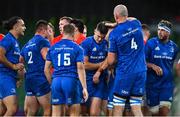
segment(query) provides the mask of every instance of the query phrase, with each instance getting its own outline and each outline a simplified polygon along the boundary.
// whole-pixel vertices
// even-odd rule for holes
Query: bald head
[[[126,6],[121,4],[119,5],[117,5],[114,9],[114,15],[117,16],[123,17],[128,16],[128,11]]]

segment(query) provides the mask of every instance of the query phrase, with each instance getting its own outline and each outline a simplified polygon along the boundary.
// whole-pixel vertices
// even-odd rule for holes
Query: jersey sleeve
[[[152,48],[152,44],[150,39],[149,42],[148,40],[145,46],[145,53],[146,61],[149,61],[151,54]]]
[[[2,47],[7,51],[9,51],[11,49],[12,45],[12,44],[11,40],[6,41],[8,40],[4,38],[4,39],[0,41],[0,47]]]
[[[82,42],[81,45],[81,46],[84,51],[84,56],[88,56],[89,54],[89,44],[87,40],[86,40]]]
[[[24,57],[24,46],[21,50],[20,55]]]
[[[52,61],[50,54],[51,50],[51,48],[50,48],[47,53],[46,58],[46,60],[51,61]]]
[[[175,47],[175,53],[173,59],[175,60],[177,56],[180,51],[179,47],[175,44],[174,49]]]
[[[77,59],[76,57],[76,62],[84,62],[84,52],[82,47],[79,47],[78,52]]]
[[[109,36],[109,43],[108,52],[111,52],[116,53],[117,51],[117,47],[114,34],[112,31]]]
[[[39,43],[39,48],[40,50],[45,47],[49,48],[50,47],[50,43],[45,39],[42,39]]]

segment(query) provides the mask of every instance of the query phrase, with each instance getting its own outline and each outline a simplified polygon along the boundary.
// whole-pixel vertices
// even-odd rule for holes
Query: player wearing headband
[[[172,72],[173,68],[173,64],[178,52],[178,48],[176,44],[171,40],[169,39],[171,32],[172,25],[169,21],[163,20],[162,19],[158,25],[158,29],[157,34],[158,32],[158,37],[155,37],[147,41],[146,47],[145,48],[147,65],[148,69],[147,74],[147,81],[146,88],[147,102],[151,112],[154,115],[167,116],[170,110],[172,100],[174,84],[173,83],[173,76]]]

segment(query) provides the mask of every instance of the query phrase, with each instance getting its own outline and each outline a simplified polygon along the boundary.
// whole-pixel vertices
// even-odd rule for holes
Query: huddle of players
[[[173,90],[172,77],[172,66],[178,50],[176,46],[169,38],[171,27],[170,22],[162,20],[158,25],[158,37],[153,38],[148,41],[143,41],[143,36],[148,36],[149,34],[147,25],[142,25],[137,19],[129,17],[127,8],[123,5],[117,5],[114,9],[114,16],[116,23],[112,23],[105,21],[98,23],[94,31],[94,35],[86,38],[83,33],[84,25],[81,20],[64,17],[60,18],[59,27],[61,33],[58,37],[54,38],[53,26],[44,20],[40,20],[36,23],[35,34],[24,46],[20,52],[18,40],[16,39],[23,35],[26,28],[23,20],[19,17],[12,17],[6,24],[6,29],[10,31],[2,40],[0,43],[0,84],[3,88],[0,89],[0,115],[14,115],[16,112],[18,107],[17,103],[16,86],[17,74],[19,74],[22,78],[25,72],[24,81],[26,94],[24,108],[25,114],[28,116],[33,116],[38,112],[40,105],[43,109],[43,115],[46,116],[50,115],[54,116],[63,115],[77,116],[81,114],[84,115],[101,115],[99,114],[121,116],[125,108],[131,108],[134,115],[139,116],[143,115],[141,111],[142,96],[144,95],[145,86],[145,82],[147,83],[146,94],[149,107],[150,105],[150,110],[155,116],[159,111],[161,115],[167,115],[169,111],[172,99]],[[142,27],[146,27],[143,33]],[[144,43],[146,43],[146,47],[144,49]],[[21,79],[17,81],[17,83],[21,82]]]

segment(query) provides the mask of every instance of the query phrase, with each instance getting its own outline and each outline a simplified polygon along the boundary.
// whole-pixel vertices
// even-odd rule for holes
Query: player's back
[[[47,39],[42,37],[43,36],[37,35],[36,35],[30,40],[29,40],[27,44],[24,44],[26,45],[22,48],[21,55],[22,55],[24,59],[26,64],[27,64],[27,71],[26,75],[27,79],[29,77],[40,75],[44,75],[44,69],[45,61],[42,56],[41,53],[41,49],[44,47],[50,47],[50,45]]]
[[[143,71],[147,70],[146,69],[145,59],[144,48],[143,38],[141,24],[138,20],[134,20],[130,21],[128,20],[120,24],[111,32],[110,37],[110,42],[112,42],[116,45],[113,51],[116,51],[117,53],[117,57],[118,61],[117,66],[118,73],[135,73]],[[112,48],[111,46],[110,48]]]
[[[58,77],[67,77],[78,78],[77,69],[77,62],[82,62],[83,60],[83,52],[82,48],[71,40],[66,39],[62,39],[61,41],[57,43],[53,46],[52,46],[48,52],[47,59],[47,60],[51,60],[54,68],[53,78]]]

